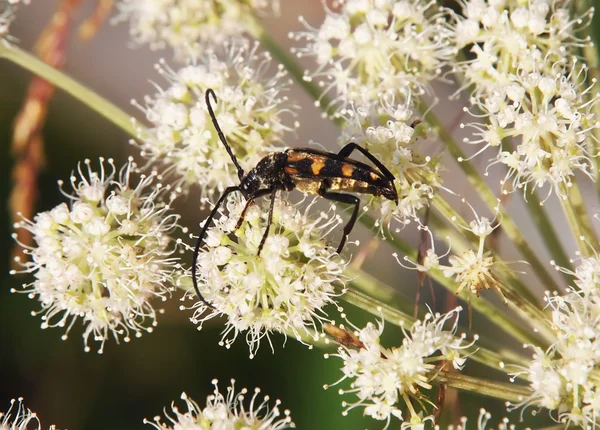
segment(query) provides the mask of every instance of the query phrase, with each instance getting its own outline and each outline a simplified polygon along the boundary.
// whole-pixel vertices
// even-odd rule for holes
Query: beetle
[[[241,193],[247,202],[234,229],[240,228],[248,208],[258,198],[270,196],[270,204],[266,228],[258,248],[257,256],[259,256],[267,238],[271,226],[276,195],[278,191],[291,191],[295,189],[307,194],[316,194],[329,200],[354,205],[353,211],[349,220],[343,230],[343,235],[336,252],[340,253],[356,221],[360,205],[359,197],[343,192],[351,192],[384,197],[398,204],[398,197],[394,182],[396,177],[378,160],[364,148],[353,142],[347,143],[337,154],[311,148],[290,148],[283,151],[270,153],[260,160],[256,166],[246,174],[240,165],[219,125],[211,103],[211,96],[217,103],[217,98],[213,89],[208,89],[205,94],[205,99],[211,119],[221,141],[236,167],[240,185],[227,187],[217,202],[203,225],[193,253],[192,272],[193,285],[198,298],[209,307],[214,307],[205,300],[199,290],[196,278],[199,251],[205,235],[217,211],[228,195],[236,191]],[[359,151],[376,166],[376,169],[364,163],[348,158],[354,150]]]

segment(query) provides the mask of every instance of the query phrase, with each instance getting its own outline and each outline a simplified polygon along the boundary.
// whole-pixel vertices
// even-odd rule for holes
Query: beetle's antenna
[[[241,190],[238,186],[231,186],[226,189],[215,205],[205,222],[199,235],[193,252],[192,271],[192,280],[195,291],[199,299],[207,306],[214,309],[214,306],[207,302],[200,292],[197,281],[197,262],[200,248],[208,228],[222,203],[230,193]]]
[[[211,103],[210,98],[211,94],[216,104],[217,98],[215,92],[211,89],[207,89],[205,94],[205,98],[208,109],[211,119],[221,141],[225,147],[232,160],[238,171],[238,176],[241,182],[244,176],[244,171],[240,165],[237,159],[233,153],[231,148],[227,141],[225,136],[220,127],[217,120],[213,109]]]

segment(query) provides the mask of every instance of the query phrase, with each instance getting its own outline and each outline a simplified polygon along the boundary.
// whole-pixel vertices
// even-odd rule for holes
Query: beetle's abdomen
[[[285,152],[286,156],[284,171],[294,183],[297,189],[303,192],[317,194],[322,183],[325,182],[327,190],[334,191],[342,191],[371,194],[378,196],[383,196],[392,200],[397,200],[395,189],[392,183],[379,172],[370,166],[352,159],[337,157],[337,154],[310,149],[289,149]]]

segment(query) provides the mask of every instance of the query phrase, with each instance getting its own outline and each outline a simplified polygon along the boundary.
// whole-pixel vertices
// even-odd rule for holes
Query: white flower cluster
[[[204,196],[212,197],[215,191],[221,192],[228,186],[238,182],[237,172],[212,123],[206,106],[205,95],[207,89],[213,89],[218,99],[215,110],[218,121],[234,153],[246,171],[255,166],[259,160],[281,142],[283,133],[292,129],[285,124],[286,114],[294,115],[293,107],[282,93],[286,91],[289,83],[281,66],[275,74],[270,75],[271,58],[268,53],[258,53],[258,44],[239,41],[229,47],[227,58],[220,58],[213,52],[201,57],[198,63],[192,63],[176,71],[169,68],[163,63],[157,69],[169,82],[169,86],[152,97],[145,97],[145,107],[139,106],[153,125],[148,131],[140,135],[142,155],[154,164],[159,164],[163,175],[172,173],[179,179],[179,183],[186,188],[199,185]]]
[[[577,39],[574,30],[583,25],[583,18],[574,19],[570,16],[573,5],[572,1],[552,0],[536,0],[525,2],[513,0],[461,0],[463,16],[455,15],[456,23],[452,26],[454,42],[457,49],[469,49],[474,58],[458,63],[457,67],[464,75],[467,85],[473,84],[476,95],[485,95],[512,83],[512,78],[516,75],[522,75],[534,72],[552,75],[555,71],[551,66],[590,41]],[[592,9],[585,14],[586,21],[592,20]]]
[[[414,115],[409,102],[397,105],[392,98],[384,97],[376,109],[374,104],[371,108],[359,107],[341,110],[341,117],[345,119],[345,127],[339,140],[341,144],[353,141],[364,147],[379,160],[383,161],[385,165],[395,177],[395,184],[398,195],[398,205],[391,201],[381,201],[380,208],[382,222],[390,213],[400,222],[405,224],[416,218],[421,209],[428,206],[441,185],[440,171],[442,167],[439,158],[426,155],[418,147],[418,138],[427,133],[423,130],[417,134],[415,130],[416,126],[408,123]]]
[[[145,423],[150,424],[158,430],[196,430],[217,429],[279,430],[295,428],[288,410],[283,410],[283,417],[280,408],[281,401],[276,399],[274,407],[269,406],[270,399],[268,395],[259,403],[260,388],[256,388],[250,400],[248,409],[244,404],[248,391],[245,387],[239,393],[235,392],[234,380],[230,380],[232,385],[228,387],[226,397],[219,392],[217,379],[212,381],[215,387],[214,393],[207,398],[206,407],[203,408],[183,393],[181,397],[187,408],[186,412],[180,411],[178,407],[173,404],[172,409],[174,416],[165,415],[168,423],[163,423],[158,415],[153,421],[144,420]]]
[[[335,94],[334,102],[346,107],[351,101],[368,104],[379,99],[380,95],[389,91],[396,95],[405,95],[409,90],[418,95],[426,91],[429,82],[440,75],[442,67],[447,63],[453,53],[449,41],[450,31],[443,25],[445,13],[435,2],[425,2],[418,0],[347,0],[334,2],[335,11],[326,9],[326,17],[320,28],[312,28],[302,19],[307,31],[289,35],[297,41],[306,40],[306,45],[295,50],[298,56],[314,56],[318,64],[318,69],[310,75],[306,74],[305,79],[317,79],[326,93],[333,90]]]
[[[530,386],[533,391],[532,396],[517,406],[544,407],[558,412],[556,418],[562,423],[589,428],[597,427],[600,423],[600,381],[598,377],[600,370],[600,301],[600,257],[581,258],[578,266],[574,272],[558,267],[556,268],[573,276],[576,287],[569,288],[564,295],[548,294],[546,299],[552,312],[551,323],[557,340],[546,352],[535,346],[531,366],[521,372],[530,382]]]
[[[262,13],[269,9],[277,12],[280,3],[276,0],[118,0],[117,5],[119,13],[114,21],[130,21],[130,35],[137,44],[148,44],[151,49],[162,49],[168,46],[173,49],[178,56],[184,58],[189,57],[192,52],[217,47],[230,38],[242,36],[247,30],[246,15],[257,13]]]
[[[30,430],[34,429],[39,430],[41,429],[41,424],[36,414],[23,405],[23,398],[16,399],[11,399],[11,405],[6,413],[0,412],[0,430]],[[55,426],[50,426],[49,430],[55,430]]]
[[[177,226],[178,216],[169,213],[169,205],[174,196],[169,196],[166,203],[161,200],[168,190],[155,181],[155,175],[142,176],[137,185],[130,184],[130,174],[136,167],[131,158],[116,178],[116,169],[112,160],[108,160],[109,171],[105,171],[104,159],[100,159],[99,173],[92,170],[89,159],[85,161],[86,173],[79,167],[79,177],[73,175],[71,179],[74,195],[65,194],[71,201],[70,205],[63,203],[51,210],[37,214],[33,222],[25,220],[16,224],[15,228],[24,228],[32,233],[37,246],[25,248],[25,253],[31,255],[32,261],[22,263],[25,272],[35,274],[35,281],[23,286],[31,298],[37,297],[41,303],[42,327],[66,327],[65,339],[79,318],[85,326],[83,336],[86,352],[90,339],[100,342],[99,353],[103,351],[105,342],[111,335],[118,342],[120,338],[128,342],[132,331],[137,338],[144,332],[151,332],[156,324],[156,311],[150,302],[156,298],[165,301],[170,294],[178,258],[173,256],[175,248],[169,235]]]
[[[510,82],[494,91],[483,101],[476,104],[488,121],[488,125],[469,124],[468,127],[475,129],[474,137],[464,139],[469,143],[483,146],[480,152],[489,147],[498,148],[498,154],[489,165],[504,164],[508,170],[502,185],[511,180],[512,189],[526,189],[530,185],[534,188],[549,185],[549,194],[553,191],[565,198],[563,187],[569,187],[577,170],[591,177],[592,157],[596,156],[597,141],[592,132],[600,127],[600,122],[593,109],[600,99],[600,95],[593,93],[593,84],[586,89],[577,83],[587,72],[587,67],[574,65],[570,74],[566,76],[559,72],[550,76],[535,72],[521,76],[513,75]],[[520,143],[514,148],[502,146],[505,138],[519,139]]]
[[[359,399],[352,403],[344,402],[345,412],[358,407],[364,408],[364,414],[378,420],[386,420],[388,428],[392,416],[403,419],[399,403],[403,400],[411,413],[410,424],[415,426],[417,421],[431,420],[431,417],[421,418],[410,399],[413,399],[424,411],[426,406],[419,389],[431,389],[430,381],[436,366],[444,361],[451,362],[454,368],[462,369],[466,358],[461,352],[465,349],[471,347],[473,343],[465,343],[465,335],[456,336],[459,312],[463,309],[459,307],[445,314],[427,314],[422,322],[418,320],[406,334],[400,347],[384,348],[380,343],[380,337],[384,328],[383,322],[377,325],[371,323],[354,333],[363,345],[358,350],[347,346],[340,346],[337,354],[328,354],[324,357],[334,356],[343,359],[342,371],[344,375],[335,385],[346,379],[352,380],[350,390],[340,390],[340,394],[355,394]],[[444,330],[444,325],[454,317],[454,322],[449,330]]]
[[[235,231],[236,224],[246,203],[233,199],[227,205],[227,215],[223,215],[208,230],[198,261],[198,281],[200,290],[204,297],[214,308],[209,308],[199,300],[194,306],[195,310],[192,321],[200,325],[211,318],[224,314],[228,319],[221,343],[228,347],[234,342],[240,332],[248,331],[246,338],[250,348],[250,357],[254,356],[263,337],[269,338],[270,332],[292,333],[300,340],[302,332],[318,339],[321,330],[320,323],[328,320],[323,307],[334,302],[333,298],[343,293],[345,277],[343,271],[347,263],[335,252],[335,247],[326,246],[325,236],[332,231],[338,231],[341,221],[331,210],[314,221],[308,217],[312,204],[303,213],[281,199],[276,202],[271,229],[259,258],[256,254],[266,228],[268,211],[256,206],[249,208],[241,227]],[[192,299],[198,300],[192,291]],[[335,285],[340,288],[336,293]]]

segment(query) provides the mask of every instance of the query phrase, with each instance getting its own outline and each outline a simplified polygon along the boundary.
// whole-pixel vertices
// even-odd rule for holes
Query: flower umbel
[[[266,228],[268,212],[257,206],[250,207],[240,228],[234,229],[246,202],[229,200],[227,215],[222,215],[207,232],[198,260],[198,283],[203,296],[215,309],[209,308],[199,300],[193,307],[195,311],[191,320],[201,328],[204,322],[223,313],[228,319],[221,343],[228,347],[234,342],[240,332],[248,331],[246,338],[250,348],[250,357],[254,356],[263,337],[269,337],[272,332],[291,333],[301,340],[301,333],[318,338],[319,324],[328,320],[323,308],[333,302],[333,298],[343,293],[345,277],[343,271],[347,263],[335,252],[335,248],[326,245],[325,236],[332,231],[337,231],[342,220],[331,210],[313,221],[308,215],[312,205],[303,213],[281,199],[277,201],[274,208],[272,226],[259,258],[256,254]],[[197,300],[195,294],[191,293],[190,299]]]
[[[427,403],[433,405],[419,390],[430,388],[437,364],[443,365],[444,361],[451,362],[454,368],[461,369],[466,359],[461,352],[474,344],[465,342],[465,334],[455,338],[460,307],[445,314],[427,314],[422,322],[418,321],[406,332],[401,347],[384,348],[380,343],[380,337],[384,328],[383,321],[376,326],[369,322],[365,328],[355,331],[356,337],[364,344],[359,350],[346,346],[340,346],[337,354],[328,354],[324,357],[334,356],[341,358],[344,364],[341,370],[345,374],[335,385],[346,379],[351,380],[351,390],[340,389],[340,394],[355,394],[359,399],[352,403],[343,402],[346,412],[357,407],[365,408],[364,414],[379,420],[385,420],[387,429],[393,416],[403,420],[400,402],[402,400],[410,412],[410,422],[415,425],[413,418],[423,421],[429,418],[421,418],[414,406],[415,402],[423,411],[427,411]],[[444,325],[454,317],[454,322],[449,330],[444,330]]]
[[[338,11],[326,9],[326,18],[320,28],[313,28],[302,19],[307,31],[290,35],[296,40],[306,40],[306,46],[297,49],[298,56],[314,56],[319,66],[312,74],[306,74],[305,79],[317,79],[326,92],[335,91],[334,103],[346,107],[352,100],[358,104],[376,102],[382,94],[388,92],[404,95],[410,90],[418,96],[425,91],[427,84],[441,73],[441,69],[453,53],[448,40],[450,32],[443,24],[444,13],[435,2],[424,2],[416,0],[390,1],[366,0],[334,1],[334,6]]]
[[[286,114],[293,113],[294,105],[288,103],[285,95],[289,82],[285,77],[286,73],[280,68],[271,76],[268,71],[271,61],[270,54],[258,52],[258,44],[239,41],[229,46],[227,58],[221,58],[211,51],[178,70],[172,70],[163,62],[156,68],[168,81],[170,86],[151,97],[145,97],[145,107],[139,106],[153,125],[148,131],[140,135],[142,156],[161,169],[164,175],[173,174],[184,188],[199,185],[203,196],[212,197],[215,192],[221,192],[228,186],[238,182],[237,172],[228,154],[220,141],[209,116],[205,100],[206,89],[214,89],[219,101],[214,108],[220,125],[242,167],[248,172],[263,156],[272,151],[280,144],[284,133],[293,129],[286,124]]]
[[[148,44],[153,49],[172,48],[179,57],[185,58],[191,53],[200,50],[215,48],[233,36],[241,36],[246,30],[246,15],[264,12],[268,9],[278,11],[278,0],[271,0],[118,0],[117,6],[120,12],[115,21],[129,20],[130,24],[130,33],[134,41],[139,44]]]
[[[136,166],[131,159],[117,174],[112,159],[108,160],[108,172],[102,158],[97,172],[92,170],[90,161],[86,160],[84,169],[79,166],[79,177],[72,175],[71,180],[74,195],[65,194],[71,201],[70,205],[63,203],[49,211],[40,213],[32,221],[24,220],[16,224],[15,228],[23,228],[32,232],[37,246],[25,249],[33,260],[22,264],[26,273],[34,273],[36,280],[23,286],[31,299],[37,296],[41,303],[42,327],[66,327],[65,340],[77,320],[81,319],[85,327],[83,335],[85,350],[89,350],[89,338],[100,343],[99,352],[103,352],[105,341],[111,336],[116,340],[129,341],[131,332],[138,338],[144,332],[151,332],[156,324],[156,311],[150,302],[154,299],[166,300],[172,289],[178,258],[173,256],[175,249],[174,243],[169,236],[176,228],[179,217],[168,212],[175,194],[168,195],[166,203],[161,200],[169,190],[156,182],[156,175],[142,176],[137,185],[131,183],[130,175]]]
[[[173,403],[171,407],[175,416],[170,416],[165,413],[168,423],[161,422],[161,418],[157,416],[153,421],[144,420],[145,423],[150,424],[158,430],[173,430],[184,429],[191,430],[222,429],[275,430],[281,430],[295,427],[288,410],[284,410],[282,415],[279,407],[281,403],[278,399],[272,409],[269,405],[270,398],[267,394],[259,404],[260,389],[256,387],[247,407],[245,403],[248,391],[245,387],[239,393],[235,393],[235,382],[233,378],[225,396],[219,392],[217,379],[211,381],[215,387],[214,394],[208,396],[205,409],[201,407],[184,393],[180,396],[185,401],[187,412],[182,412]]]

